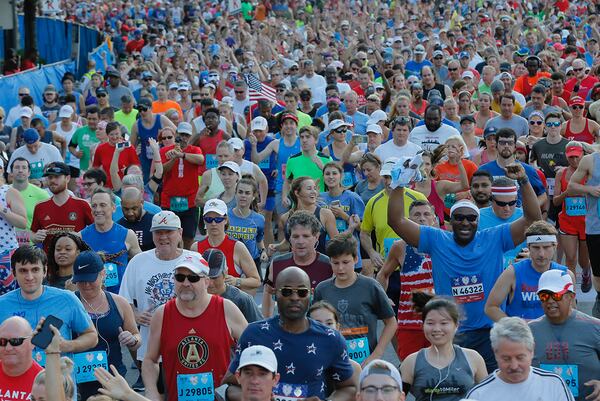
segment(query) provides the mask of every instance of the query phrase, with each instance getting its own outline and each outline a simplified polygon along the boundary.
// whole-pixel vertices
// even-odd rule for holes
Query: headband
[[[527,236],[527,243],[528,245],[534,243],[545,243],[550,242],[557,243],[557,239],[555,235],[537,235],[533,235]]]
[[[458,202],[457,202],[451,207],[450,212],[450,216],[452,216],[455,210],[459,208],[468,208],[476,212],[478,217],[479,217],[480,213],[479,209],[476,205],[469,201],[463,200]]]
[[[506,196],[517,195],[518,193],[518,188],[515,186],[504,187],[492,186],[491,190],[493,196]]]

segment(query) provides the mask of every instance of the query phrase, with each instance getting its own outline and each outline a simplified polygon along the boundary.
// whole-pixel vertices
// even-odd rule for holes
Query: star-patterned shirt
[[[349,379],[353,373],[353,368],[349,361],[345,340],[340,333],[309,318],[310,326],[305,333],[295,334],[284,331],[279,324],[279,315],[269,319],[249,324],[239,340],[235,355],[229,367],[230,372],[235,372],[239,364],[239,357],[244,348],[254,345],[262,345],[270,348],[274,351],[277,358],[281,378],[279,383],[274,389],[275,400],[286,401],[313,396],[325,399],[327,386],[325,381],[342,382]]]

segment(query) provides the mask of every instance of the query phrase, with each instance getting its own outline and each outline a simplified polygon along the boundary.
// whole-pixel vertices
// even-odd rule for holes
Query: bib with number
[[[214,168],[218,166],[218,163],[217,158],[215,154],[207,154],[206,153],[205,158],[206,169],[209,169]]]
[[[150,145],[146,145],[145,147],[145,151],[147,159],[152,160],[153,158],[154,153],[152,147]]]
[[[555,178],[547,178],[546,181],[547,181],[548,193],[549,196],[553,196],[554,195],[555,185]]]
[[[585,216],[587,212],[586,205],[586,201],[585,197],[565,197],[565,211],[568,216]]]
[[[348,225],[346,221],[340,218],[338,219],[336,219],[336,227],[339,233],[345,232],[348,227]]]
[[[258,162],[258,167],[261,169],[269,169],[270,167],[270,156],[263,159],[259,164]]]
[[[482,280],[480,275],[474,274],[476,275],[453,277],[451,281],[452,289],[452,295],[458,303],[468,303],[482,301],[485,297],[485,295]]]
[[[78,353],[73,355],[73,360],[75,367],[75,375],[77,383],[82,383],[96,381],[94,374],[94,370],[99,367],[102,367],[108,370],[107,355],[105,351],[92,351],[88,352]]]
[[[183,212],[188,210],[189,209],[188,202],[188,198],[186,197],[171,197],[170,200],[170,210],[174,212]]]
[[[206,373],[188,374],[177,374],[177,387],[178,401],[212,401],[214,398],[214,390],[213,377],[211,372]]]
[[[384,244],[384,259],[387,258],[388,255],[394,242],[395,242],[400,239],[397,237],[395,238],[385,238],[384,241],[383,246]]]
[[[119,282],[118,269],[116,264],[108,262],[104,264],[104,269],[106,274],[105,277],[105,286],[107,287],[111,287],[118,286]]]
[[[273,394],[276,401],[296,401],[308,397],[308,385],[304,384],[291,384],[279,382],[273,389]]]
[[[361,363],[370,356],[369,342],[367,337],[363,337],[359,338],[346,340],[348,354],[350,358],[359,363]]]
[[[342,179],[342,186],[347,187],[352,187],[355,183],[355,177],[353,173],[351,172],[344,172]]]
[[[32,352],[32,356],[33,360],[37,362],[40,366],[45,367],[46,363],[46,355],[44,351],[40,350],[36,347]]]
[[[540,368],[554,373],[558,375],[563,379],[567,386],[570,390],[574,397],[578,397],[579,394],[578,389],[579,382],[578,379],[578,365],[562,364],[540,364]]]
[[[30,178],[34,179],[38,179],[42,177],[43,175],[44,165],[42,161],[37,161],[39,162],[34,162],[30,164]]]

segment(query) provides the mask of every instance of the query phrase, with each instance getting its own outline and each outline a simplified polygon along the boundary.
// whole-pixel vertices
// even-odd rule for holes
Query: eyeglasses
[[[194,275],[196,274],[189,275],[178,273],[179,274],[174,274],[174,277],[176,281],[182,283],[184,282],[186,278],[191,283],[197,283],[201,278],[205,278],[207,276]]]
[[[203,219],[205,223],[211,224],[212,223],[221,223],[226,220],[226,217],[204,217]]]
[[[511,146],[515,145],[515,141],[498,140],[498,145],[503,146]]]
[[[559,302],[561,301],[565,293],[564,293],[543,292],[542,292],[538,294],[538,296],[541,302],[548,302],[551,297],[554,301]]]
[[[395,394],[400,389],[396,386],[388,385],[380,387],[372,386],[368,386],[361,388],[361,392],[362,392],[367,396],[371,397],[375,397],[380,390],[384,397],[385,396],[390,396]]]
[[[517,201],[516,199],[512,201],[506,202],[500,201],[494,198],[491,199],[500,207],[512,206],[516,205]]]
[[[22,345],[25,340],[31,337],[29,336],[25,337],[9,338],[0,338],[0,347],[5,347],[9,344],[14,347]]]
[[[459,69],[457,68],[450,68],[449,66],[448,71],[455,71]]]
[[[582,71],[585,69],[583,68],[573,68],[573,71],[577,72]]]
[[[540,127],[543,123],[543,121],[539,120],[533,121],[535,120],[532,120],[528,122],[530,123],[528,124],[533,125],[540,125]]]
[[[583,109],[585,107],[582,105],[572,105],[571,108],[575,110]]]
[[[142,105],[138,105],[137,107],[138,111],[143,112],[145,112],[149,110],[150,109],[146,106]]]
[[[466,220],[469,222],[474,222],[477,220],[478,216],[476,215],[467,215],[457,214],[453,214],[450,218],[458,222],[462,222],[462,221]]]
[[[283,297],[289,297],[294,293],[296,293],[300,298],[304,298],[308,296],[309,292],[309,289],[305,288],[299,288],[295,289],[287,287],[285,287],[278,290]]]
[[[560,121],[557,121],[553,122],[546,122],[546,127],[550,127],[548,128],[554,127],[558,127],[562,124],[561,123]]]
[[[443,57],[441,56],[437,56],[433,58],[437,60],[443,59]]]
[[[87,188],[88,187],[92,186],[93,185],[97,183],[94,181],[91,182],[83,182],[83,184],[82,185]]]

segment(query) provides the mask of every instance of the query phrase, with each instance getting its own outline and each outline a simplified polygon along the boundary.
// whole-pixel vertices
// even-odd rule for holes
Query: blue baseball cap
[[[470,57],[470,53],[466,51],[461,51],[459,55],[459,59],[468,58]]]
[[[77,257],[73,266],[73,274],[72,281],[73,283],[84,282],[94,282],[97,278],[99,273],[104,270],[104,264],[102,259],[96,252],[90,251],[82,251]]]
[[[521,48],[515,52],[516,55],[524,57],[525,56],[529,55],[530,49],[526,47],[523,47]]]
[[[29,128],[24,131],[23,135],[23,139],[26,144],[32,144],[39,140],[41,138],[40,137],[36,129],[33,128]]]
[[[485,128],[483,135],[484,139],[491,135],[496,135],[497,133],[497,128],[492,126],[489,126]]]

